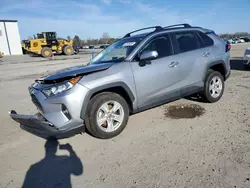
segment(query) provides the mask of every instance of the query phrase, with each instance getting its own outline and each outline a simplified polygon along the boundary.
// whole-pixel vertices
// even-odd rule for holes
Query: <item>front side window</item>
[[[195,33],[191,31],[188,31],[184,32],[179,32],[174,34],[174,36],[178,43],[179,47],[180,53],[186,52],[198,49],[199,48],[199,44],[196,37]]]
[[[142,51],[157,51],[158,55],[158,58],[160,58],[168,56],[173,55],[173,53],[172,44],[168,35],[164,36],[159,36],[153,39],[144,47]]]

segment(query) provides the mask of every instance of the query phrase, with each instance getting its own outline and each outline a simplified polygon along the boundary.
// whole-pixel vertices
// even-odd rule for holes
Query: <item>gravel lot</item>
[[[20,113],[27,114],[37,112],[28,95],[27,87],[33,82],[33,80],[47,71],[85,63],[89,60],[90,54],[82,54],[74,56],[67,60],[63,57],[55,57],[56,60],[45,60],[38,57],[18,56],[0,58],[0,123],[1,127],[0,138],[0,188],[17,188],[21,187],[26,176],[27,183],[32,182],[32,177],[37,177],[41,181],[51,182],[56,178],[59,182],[56,187],[93,188],[106,188],[117,187],[142,188],[191,187],[204,188],[219,187],[233,188],[250,188],[250,94],[250,71],[244,70],[241,59],[245,49],[249,44],[232,45],[232,46],[231,55],[232,75],[226,83],[224,95],[219,102],[212,104],[200,103],[195,101],[184,99],[147,111],[140,113],[130,117],[129,123],[124,132],[114,139],[106,140],[95,139],[87,134],[78,135],[69,139],[59,140],[60,144],[69,143],[77,156],[69,155],[68,151],[57,148],[57,156],[45,154],[45,140],[34,136],[21,130],[17,124],[8,117],[8,110],[13,109]],[[167,107],[177,104],[197,104],[205,109],[205,113],[193,119],[172,119],[165,116]]]

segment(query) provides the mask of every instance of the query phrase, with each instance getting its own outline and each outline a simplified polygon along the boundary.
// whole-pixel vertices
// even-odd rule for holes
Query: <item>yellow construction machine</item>
[[[57,36],[56,32],[41,32],[43,33],[38,33],[37,36],[34,36],[34,39],[29,40],[29,45],[28,43],[27,51],[29,54],[33,54],[40,55],[44,57],[50,57],[54,54],[61,54],[68,55],[72,55],[75,53],[75,49],[73,47],[73,41],[71,40],[69,41],[65,39],[58,39]]]
[[[29,40],[22,40],[21,42],[22,50],[23,54],[27,54],[28,49],[29,45]]]

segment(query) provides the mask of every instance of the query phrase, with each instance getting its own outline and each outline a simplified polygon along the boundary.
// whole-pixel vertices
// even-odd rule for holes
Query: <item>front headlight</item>
[[[55,85],[52,87],[46,88],[41,91],[48,97],[54,96],[58,94],[68,90],[72,88],[80,79],[80,77],[75,77],[77,78],[74,78],[70,80],[69,81],[62,84]]]

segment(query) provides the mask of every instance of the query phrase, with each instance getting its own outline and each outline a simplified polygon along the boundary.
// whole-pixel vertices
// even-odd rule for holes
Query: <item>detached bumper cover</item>
[[[34,115],[26,115],[18,114],[13,110],[10,112],[9,113],[11,118],[20,124],[20,127],[24,130],[30,133],[39,137],[47,139],[47,138],[54,137],[59,139],[62,138],[67,138],[75,135],[76,134],[83,132],[85,132],[84,127],[85,126],[80,126],[72,129],[64,130],[57,129],[53,124],[49,122],[40,114],[39,113]]]

